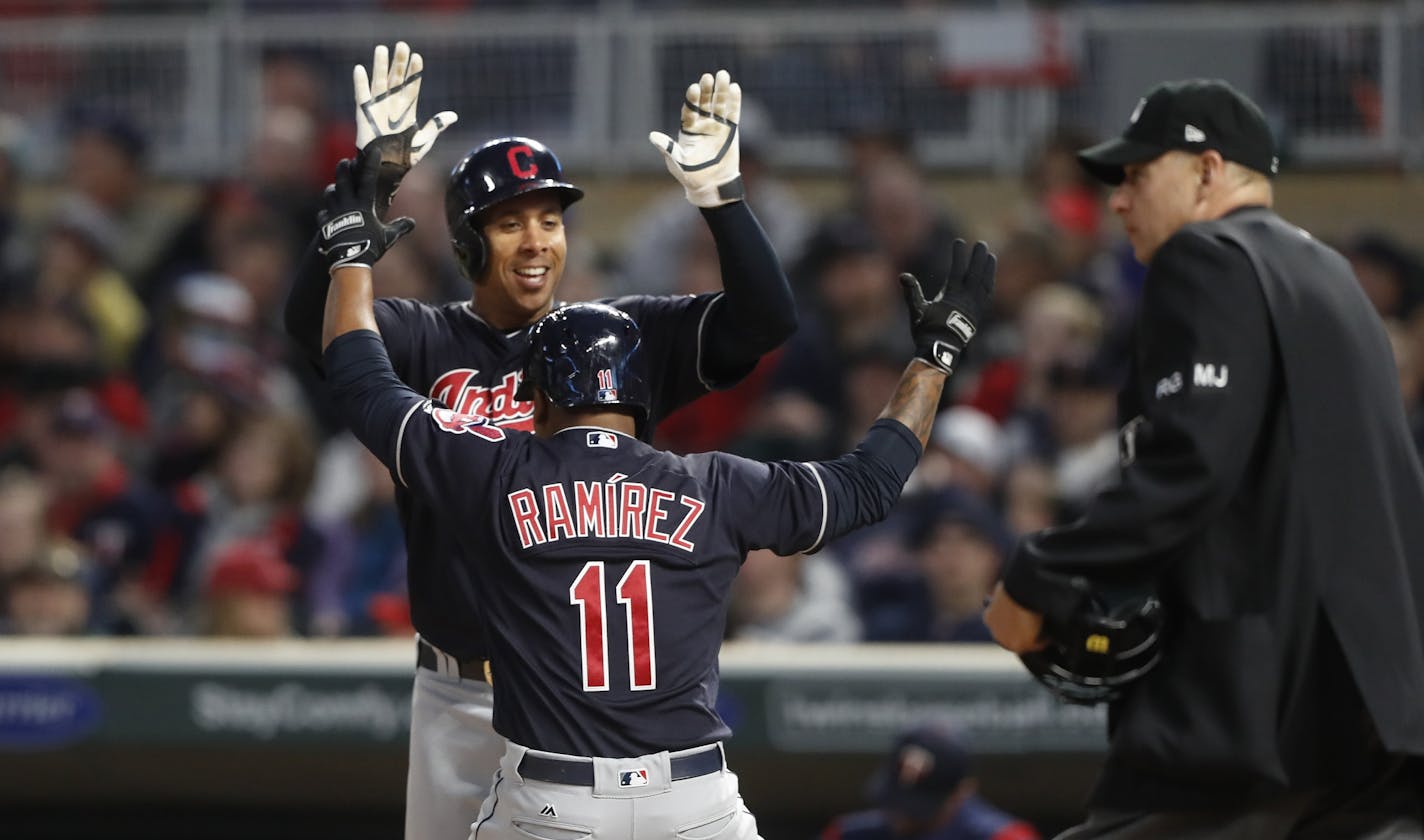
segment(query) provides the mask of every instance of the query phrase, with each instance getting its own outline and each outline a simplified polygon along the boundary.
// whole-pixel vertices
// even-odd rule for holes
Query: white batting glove
[[[441,111],[416,130],[416,108],[422,79],[423,59],[419,53],[413,53],[404,41],[399,41],[390,55],[385,45],[376,45],[369,77],[366,68],[358,64],[353,68],[353,83],[356,108],[356,146],[362,151],[361,160],[367,158],[366,150],[375,142],[381,149],[380,178],[378,182],[377,207],[384,216],[404,175],[428,153],[439,134],[459,119],[453,111]]]
[[[688,200],[697,207],[709,208],[744,199],[744,191],[739,169],[739,124],[742,96],[740,85],[731,81],[728,71],[720,70],[715,75],[704,73],[698,82],[689,86],[681,112],[681,126],[676,143],[666,134],[656,131],[649,133],[649,140],[663,156],[668,170],[684,187]]]

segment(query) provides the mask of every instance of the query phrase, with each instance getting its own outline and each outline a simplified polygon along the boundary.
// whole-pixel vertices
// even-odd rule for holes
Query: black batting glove
[[[920,282],[913,274],[903,273],[899,277],[910,313],[912,337],[916,347],[916,357],[950,375],[966,346],[972,340],[992,294],[997,259],[982,241],[976,242],[971,253],[965,240],[956,239],[952,246],[951,268],[942,290],[930,301],[925,300]]]
[[[379,189],[381,154],[378,148],[370,146],[358,160],[342,160],[337,167],[334,182],[325,189],[324,208],[318,215],[319,250],[327,257],[330,271],[349,266],[363,266],[370,268],[397,240],[414,230],[415,224],[410,217],[401,217],[387,223],[380,221],[376,205]]]

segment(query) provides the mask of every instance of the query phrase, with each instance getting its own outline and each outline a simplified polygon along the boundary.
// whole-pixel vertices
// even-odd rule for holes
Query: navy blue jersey
[[[490,327],[465,301],[436,306],[405,299],[377,299],[374,312],[396,374],[414,390],[455,411],[488,419],[493,424],[507,429],[532,430],[532,404],[513,398],[527,347],[527,327],[505,333]],[[451,561],[459,549],[452,524],[464,525],[460,519],[445,521],[398,482],[396,499],[406,537],[409,594],[414,627],[431,643],[461,659],[488,658],[488,648],[476,613],[471,608],[479,593],[463,565]],[[629,313],[640,324],[652,403],[646,434],[650,435],[658,419],[710,390],[708,384],[700,372],[701,331],[707,314],[721,293],[698,296],[666,297],[633,296],[606,301]]]
[[[471,578],[491,634],[496,731],[519,744],[572,755],[632,756],[714,742],[729,733],[714,709],[718,683],[717,663],[730,585],[749,549],[770,548],[783,555],[812,550],[839,533],[882,517],[893,504],[919,455],[919,443],[908,429],[892,420],[877,423],[863,448],[834,462],[766,464],[721,453],[678,456],[609,430],[578,426],[546,438],[490,425],[485,419],[435,406],[395,380],[373,332],[360,331],[341,336],[328,348],[326,361],[334,396],[357,436],[389,466],[399,481],[448,522],[456,522],[462,555],[450,555]]]

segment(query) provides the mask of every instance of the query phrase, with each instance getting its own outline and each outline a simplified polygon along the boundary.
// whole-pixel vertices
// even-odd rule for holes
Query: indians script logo
[[[516,400],[514,395],[519,382],[519,372],[507,372],[496,386],[490,387],[477,384],[478,369],[456,369],[447,372],[436,379],[429,392],[430,397],[459,414],[485,418],[493,425],[525,431],[533,431],[533,403]]]

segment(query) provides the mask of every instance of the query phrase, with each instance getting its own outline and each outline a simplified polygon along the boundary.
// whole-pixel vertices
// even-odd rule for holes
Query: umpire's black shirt
[[[1382,751],[1424,755],[1424,477],[1409,439],[1390,343],[1343,257],[1267,209],[1252,206],[1211,222],[1188,225],[1163,244],[1150,263],[1135,341],[1132,376],[1119,396],[1122,462],[1119,480],[1099,495],[1079,522],[1026,538],[1006,571],[1006,589],[1017,602],[1060,621],[1077,609],[1084,587],[1155,581],[1170,614],[1164,662],[1110,709],[1110,752],[1092,804],[1127,811],[1197,809],[1261,800],[1289,790],[1346,783],[1368,772]]]

